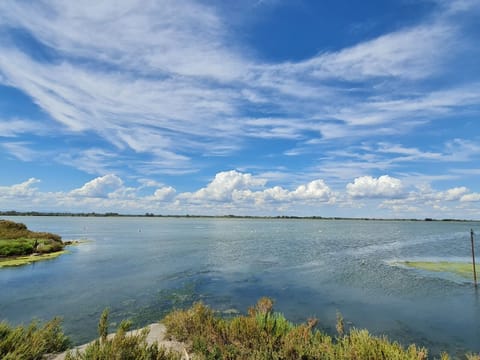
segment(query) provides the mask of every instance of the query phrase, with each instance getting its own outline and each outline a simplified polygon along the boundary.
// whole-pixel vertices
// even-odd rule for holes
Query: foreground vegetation
[[[66,355],[65,360],[98,360],[103,359],[107,360],[111,359],[134,360],[180,360],[182,356],[178,353],[168,351],[163,347],[159,346],[158,341],[148,345],[147,341],[148,329],[145,328],[134,334],[126,334],[132,325],[130,321],[122,321],[119,326],[117,332],[112,336],[108,336],[108,309],[102,313],[98,326],[98,330],[99,338],[91,343],[82,351],[76,350],[75,352],[69,351]]]
[[[60,236],[58,235],[46,232],[35,232],[27,229],[26,225],[7,220],[0,220],[0,267],[5,266],[14,266],[55,257],[61,254],[65,246]]]
[[[6,322],[0,322],[0,358],[4,360],[33,360],[42,359],[45,354],[62,351],[68,348],[69,343],[67,338],[63,333],[60,325],[60,319],[56,318],[41,326],[35,321],[27,326],[10,327]]]
[[[301,325],[295,325],[287,321],[282,314],[273,312],[273,301],[267,298],[261,298],[255,307],[250,308],[247,315],[226,319],[216,316],[213,310],[199,302],[189,309],[173,311],[163,319],[167,332],[167,337],[183,342],[189,352],[182,358],[199,359],[285,359],[312,359],[378,360],[382,359],[413,360],[428,359],[427,349],[414,345],[404,347],[383,337],[372,336],[367,330],[356,330],[346,331],[342,317],[337,315],[337,336],[333,337],[315,329],[316,320],[312,319]],[[135,360],[180,360],[183,354],[168,351],[156,343],[147,343],[148,328],[132,334],[126,334],[132,324],[126,320],[122,322],[114,336],[108,336],[108,311],[102,314],[98,327],[99,338],[87,346],[84,350],[66,353],[66,360],[112,359]],[[28,326],[13,328],[4,323],[0,323],[0,358],[8,360],[15,359],[33,360],[45,358],[45,354],[64,351],[69,342],[61,330],[59,320],[55,319],[41,327],[35,322]],[[480,355],[467,354],[464,359],[473,360],[480,360]],[[449,360],[448,354],[441,354],[441,360]]]
[[[267,298],[261,298],[255,307],[249,309],[247,316],[238,316],[231,319],[223,319],[215,316],[213,311],[202,304],[195,304],[191,309],[175,311],[166,316],[163,322],[167,328],[167,335],[178,340],[186,343],[198,359],[322,359],[329,360],[340,359],[351,360],[355,359],[362,360],[392,359],[419,360],[428,359],[428,351],[424,348],[411,345],[405,348],[396,342],[391,342],[385,337],[372,336],[367,330],[352,329],[349,333],[345,331],[343,318],[337,313],[337,337],[332,337],[314,328],[317,322],[314,318],[309,320],[305,324],[295,325],[287,321],[282,314],[272,312],[273,301]],[[465,357],[470,360],[480,360],[478,356],[469,354]],[[447,354],[442,354],[442,360],[450,359]]]

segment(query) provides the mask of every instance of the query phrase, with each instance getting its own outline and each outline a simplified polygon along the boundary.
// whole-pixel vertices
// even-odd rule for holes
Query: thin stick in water
[[[477,286],[476,267],[475,260],[474,243],[474,233],[472,228],[470,232],[471,237],[471,241],[472,257],[473,272],[474,278],[474,284],[476,288]]]

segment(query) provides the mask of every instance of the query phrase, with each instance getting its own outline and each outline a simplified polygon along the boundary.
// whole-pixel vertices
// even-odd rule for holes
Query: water
[[[244,311],[263,295],[276,299],[275,308],[296,323],[313,316],[318,318],[322,329],[334,334],[336,311],[342,312],[348,327],[366,328],[374,334],[384,334],[404,344],[412,342],[428,347],[437,355],[442,349],[456,355],[468,351],[480,351],[480,301],[471,281],[450,274],[434,273],[392,266],[394,261],[418,259],[458,259],[468,261],[470,254],[470,227],[480,234],[480,223],[448,222],[427,222],[231,219],[44,217],[13,217],[12,220],[25,223],[31,230],[56,232],[65,239],[87,239],[92,241],[70,248],[70,253],[56,259],[16,268],[0,269],[0,318],[15,324],[28,322],[33,318],[47,320],[55,316],[63,317],[65,331],[77,345],[95,337],[98,318],[104,308],[110,307],[112,322],[129,317],[139,326],[156,321],[172,308],[187,306],[200,299],[220,311]]]

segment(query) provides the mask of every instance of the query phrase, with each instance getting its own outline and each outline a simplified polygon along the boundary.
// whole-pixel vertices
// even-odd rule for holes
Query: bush
[[[116,333],[113,337],[107,337],[108,329],[108,308],[102,314],[98,326],[98,330],[99,338],[87,346],[84,351],[68,352],[64,360],[108,360],[112,359],[131,360],[181,360],[181,355],[173,352],[168,352],[165,348],[159,347],[157,341],[150,345],[147,343],[148,329],[144,329],[135,334],[126,334],[131,326],[131,322],[127,321],[122,321]]]
[[[59,251],[63,249],[65,245],[62,241],[60,236],[58,235],[46,232],[35,232],[28,230],[24,224],[6,220],[0,220],[0,256],[14,256],[29,255],[35,252],[43,254]]]
[[[15,240],[0,240],[0,256],[28,255],[34,252],[34,240],[30,239],[22,238]]]
[[[273,302],[267,298],[261,298],[255,307],[249,309],[247,316],[238,316],[228,320],[215,317],[212,311],[207,307],[200,303],[195,304],[191,309],[174,311],[165,317],[163,321],[167,328],[167,336],[185,342],[199,359],[332,359],[368,359],[372,360],[381,359],[393,359],[418,360],[427,359],[427,350],[413,345],[405,349],[397,343],[390,343],[387,338],[371,336],[366,330],[352,330],[349,334],[344,333],[343,319],[339,313],[337,319],[338,338],[333,338],[315,329],[317,321],[311,318],[306,324],[294,325],[287,321],[282,314],[273,312]]]
[[[37,241],[36,252],[42,254],[60,251],[64,248],[64,244],[59,242],[48,239],[38,239]]]
[[[61,330],[61,319],[55,318],[41,327],[38,322],[34,321],[27,326],[12,327],[4,322],[0,322],[0,358],[4,360],[15,360],[19,359],[26,360],[41,360],[44,354],[63,351],[68,348],[68,340]]]
[[[167,328],[167,337],[174,338],[185,343],[193,354],[193,359],[206,359],[245,360],[249,359],[270,360],[364,360],[425,360],[429,357],[427,350],[413,344],[405,348],[398,343],[389,341],[386,337],[374,337],[366,330],[353,329],[348,332],[344,331],[342,315],[337,315],[337,337],[331,337],[315,329],[317,321],[311,318],[304,324],[294,325],[287,321],[281,314],[273,312],[273,301],[263,297],[254,308],[249,309],[248,315],[225,319],[216,316],[212,310],[200,303],[196,303],[190,309],[173,311],[165,317],[163,321]],[[98,325],[99,339],[89,344],[83,352],[67,352],[66,360],[107,360],[111,359],[134,360],[181,360],[180,354],[159,347],[156,342],[149,345],[147,341],[148,329],[144,329],[132,334],[126,334],[132,324],[126,320],[122,322],[114,336],[106,336],[108,332],[108,310],[104,310]],[[41,327],[34,321],[29,326],[12,328],[7,323],[0,323],[0,358],[6,360],[20,359],[25,360],[40,360],[46,354],[65,350],[69,342],[61,331],[59,319],[55,319]],[[480,356],[475,354],[465,354],[467,360],[480,360]],[[449,356],[444,353],[440,359],[448,360]]]

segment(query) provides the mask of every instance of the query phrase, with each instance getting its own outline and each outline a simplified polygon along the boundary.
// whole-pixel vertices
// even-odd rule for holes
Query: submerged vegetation
[[[167,350],[156,342],[147,342],[148,328],[132,333],[127,333],[132,323],[123,320],[114,336],[108,336],[108,311],[104,311],[100,319],[98,327],[99,338],[86,346],[81,350],[67,352],[65,359],[70,360],[108,359],[141,360],[218,359],[293,359],[360,360],[364,359],[375,360],[379,359],[416,360],[428,359],[427,349],[413,345],[405,347],[384,337],[373,336],[366,330],[352,329],[348,332],[344,326],[343,318],[337,313],[337,336],[332,337],[314,328],[318,322],[311,318],[304,324],[296,325],[291,323],[281,314],[273,311],[273,301],[268,298],[261,298],[255,306],[249,309],[248,314],[227,319],[217,316],[214,311],[201,303],[197,303],[187,310],[176,310],[167,315],[163,320],[167,330],[166,336],[171,339],[182,341],[188,351],[184,354],[171,350]],[[69,342],[62,332],[59,320],[55,319],[40,328],[35,322],[26,327],[13,328],[5,323],[0,323],[0,358],[5,359],[18,359],[33,360],[45,358],[46,354],[65,350]],[[466,354],[465,360],[480,360],[480,355]],[[446,354],[441,354],[441,360],[447,360],[451,358]]]
[[[62,254],[65,245],[59,235],[46,232],[35,232],[28,229],[24,224],[6,220],[0,220],[0,267],[7,266],[13,266],[20,265],[46,259],[50,259]]]

